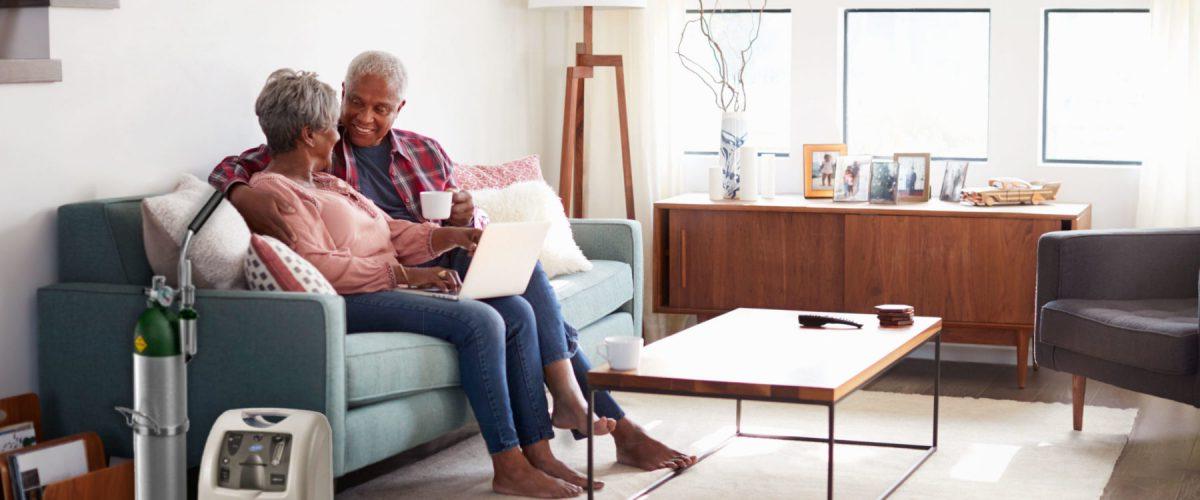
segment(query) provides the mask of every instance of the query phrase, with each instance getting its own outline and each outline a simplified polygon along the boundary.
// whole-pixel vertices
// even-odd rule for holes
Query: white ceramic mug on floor
[[[640,355],[644,342],[641,337],[625,336],[611,336],[604,339],[604,348],[601,354],[613,370],[623,371],[636,370],[640,363]]]

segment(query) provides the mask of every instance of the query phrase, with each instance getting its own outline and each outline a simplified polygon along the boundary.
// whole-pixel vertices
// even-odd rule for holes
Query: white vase
[[[757,201],[759,196],[760,162],[758,155],[758,149],[753,147],[742,147],[740,153],[741,160],[740,165],[740,186],[738,194],[739,199],[745,201]]]
[[[725,199],[738,199],[741,180],[740,164],[742,147],[746,142],[747,130],[744,112],[725,112],[722,117],[721,128],[720,160],[723,176],[723,194]]]

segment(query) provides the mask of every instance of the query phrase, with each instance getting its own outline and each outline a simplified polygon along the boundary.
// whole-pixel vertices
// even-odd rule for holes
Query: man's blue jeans
[[[586,356],[578,347],[578,332],[564,320],[556,294],[539,262],[535,267],[526,291],[521,297],[531,306],[536,320],[538,341],[541,353],[541,364],[544,366],[559,360],[569,358],[576,378],[585,395],[588,389],[586,375],[592,366]],[[428,264],[456,270],[465,278],[471,259],[467,252],[461,249],[454,249]],[[607,391],[596,391],[595,396],[595,411],[597,415],[618,420],[624,417],[624,412]],[[575,439],[582,439],[583,435],[575,431]]]
[[[473,410],[489,452],[493,454],[519,446],[525,446],[554,437],[544,390],[544,381],[535,314],[529,302],[520,297],[506,297],[479,301],[471,300],[453,301],[392,291],[379,292],[344,296],[348,333],[406,331],[434,337],[450,342],[457,348],[461,383]]]

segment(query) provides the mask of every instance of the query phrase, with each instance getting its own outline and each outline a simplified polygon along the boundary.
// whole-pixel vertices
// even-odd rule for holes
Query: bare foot
[[[580,487],[550,476],[531,465],[518,449],[514,448],[492,456],[494,469],[493,491],[500,494],[518,496],[540,498],[568,498],[580,495],[584,490]]]
[[[587,432],[587,423],[586,408],[583,402],[572,398],[554,398],[554,405],[551,416],[553,427],[564,429],[574,430],[586,436]],[[617,421],[606,417],[601,417],[594,420],[594,436],[609,434],[617,427]]]
[[[613,434],[617,450],[617,462],[623,464],[649,471],[663,468],[680,469],[689,467],[697,462],[697,458],[693,455],[689,455],[671,448],[651,437],[639,426],[627,417],[619,421],[619,425]]]
[[[533,466],[551,476],[580,487],[587,491],[587,477],[559,460],[551,453],[548,439],[527,447],[522,452]],[[594,480],[594,486],[596,491],[603,489],[604,483],[598,480]]]

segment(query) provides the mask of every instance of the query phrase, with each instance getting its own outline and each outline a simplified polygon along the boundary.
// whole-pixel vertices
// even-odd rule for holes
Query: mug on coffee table
[[[453,196],[453,191],[422,191],[420,194],[421,208],[424,219],[431,221],[440,221],[449,219],[451,212]]]
[[[640,356],[644,341],[642,337],[624,336],[611,336],[604,339],[603,351],[600,356],[605,359],[613,370],[624,371],[636,370],[640,363]]]

